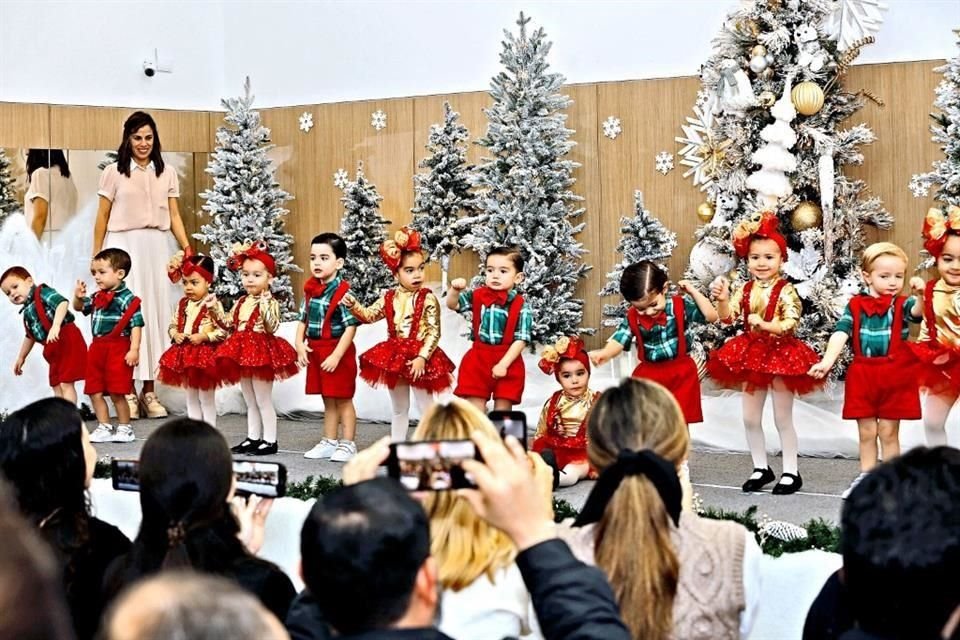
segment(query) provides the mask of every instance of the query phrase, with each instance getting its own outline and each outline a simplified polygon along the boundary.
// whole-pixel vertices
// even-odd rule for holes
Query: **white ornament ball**
[[[774,54],[767,53],[765,56],[765,60],[767,61],[768,65],[772,65],[774,63],[775,59],[773,55]]]
[[[696,279],[701,282],[709,282],[718,276],[727,274],[736,267],[736,261],[732,255],[721,252],[713,245],[700,241],[693,246],[690,255],[690,268]]]
[[[759,74],[767,68],[768,64],[766,58],[763,56],[755,56],[750,60],[749,65],[750,69],[755,73]]]

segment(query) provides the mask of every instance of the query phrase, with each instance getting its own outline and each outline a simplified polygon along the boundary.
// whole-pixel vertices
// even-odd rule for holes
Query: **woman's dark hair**
[[[149,126],[152,130],[154,138],[150,159],[154,165],[155,171],[158,178],[164,171],[164,162],[161,155],[161,143],[156,124],[151,115],[142,111],[136,111],[128,117],[123,126],[123,136],[117,152],[117,168],[119,172],[129,178],[130,174],[130,165],[133,155],[130,141],[130,137],[142,127]]]
[[[28,180],[36,170],[42,167],[47,168],[54,166],[58,167],[63,178],[70,178],[70,172],[68,164],[62,149],[29,149],[26,160],[26,169]]]
[[[74,404],[60,398],[47,398],[32,403],[9,415],[0,426],[0,470],[12,486],[19,509],[30,522],[39,528],[44,537],[65,560],[64,573],[65,583],[69,591],[75,564],[74,554],[86,544],[89,538],[89,512],[85,485],[87,474],[81,431],[85,426]]]
[[[650,261],[644,260],[627,266],[622,272],[620,282],[620,291],[626,302],[633,302],[642,299],[652,293],[660,293],[669,280],[667,272],[663,268]]]

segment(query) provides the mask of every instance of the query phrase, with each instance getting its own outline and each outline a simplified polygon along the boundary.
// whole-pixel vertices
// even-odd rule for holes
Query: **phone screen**
[[[111,471],[112,485],[114,490],[130,491],[139,491],[140,487],[139,480],[139,462],[136,460],[123,460],[113,459],[111,462]]]
[[[526,425],[527,427],[526,417],[525,413],[518,411],[502,411],[496,410],[491,412],[487,415],[502,438],[511,435],[518,439],[524,448],[527,449]]]
[[[236,494],[241,495],[255,495],[272,498],[285,496],[286,482],[286,467],[280,463],[245,460],[234,460],[233,465],[233,471],[236,477]],[[113,459],[111,465],[112,486],[115,490],[130,491],[140,491],[139,472],[139,460],[123,460]]]
[[[471,440],[445,440],[438,441],[399,442],[391,445],[391,452],[387,462],[389,476],[398,480],[409,491],[440,491],[464,488],[476,488],[472,478],[461,467],[462,460],[475,459],[477,450]]]

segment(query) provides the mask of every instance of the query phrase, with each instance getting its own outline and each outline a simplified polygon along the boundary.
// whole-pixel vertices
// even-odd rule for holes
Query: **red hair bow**
[[[174,255],[168,263],[167,274],[171,282],[177,283],[183,278],[191,275],[197,273],[211,285],[214,279],[213,274],[203,267],[190,261],[189,258],[196,256],[201,254],[196,254],[192,248],[188,247]]]
[[[421,237],[420,233],[407,227],[404,227],[396,232],[393,240],[387,240],[382,243],[379,250],[380,256],[383,261],[392,272],[396,273],[399,269],[403,253],[406,252],[422,252]]]
[[[937,207],[931,207],[925,217],[922,230],[922,236],[924,240],[924,248],[935,258],[940,258],[949,234],[960,235],[960,207],[950,204],[945,212]]]
[[[734,228],[732,242],[736,255],[741,258],[747,257],[751,242],[755,239],[768,239],[774,241],[780,249],[782,261],[787,261],[787,247],[785,238],[779,231],[779,220],[771,211],[764,211],[742,221]]]
[[[240,270],[246,260],[257,260],[263,263],[265,267],[272,277],[276,275],[276,266],[274,258],[266,251],[266,244],[262,241],[258,241],[250,244],[234,244],[232,248],[232,254],[227,261],[227,267],[234,271]]]
[[[583,341],[578,337],[564,337],[558,339],[554,345],[545,347],[538,363],[540,370],[549,375],[559,376],[559,366],[564,359],[572,359],[581,362],[589,373],[591,368],[588,355],[584,349]]]

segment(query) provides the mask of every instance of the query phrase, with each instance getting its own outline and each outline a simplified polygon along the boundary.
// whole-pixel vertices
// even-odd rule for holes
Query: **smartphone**
[[[494,410],[489,413],[488,417],[503,439],[509,434],[518,439],[524,448],[527,449],[527,425],[525,412],[517,411],[508,411]]]
[[[470,475],[464,471],[461,464],[463,460],[476,459],[477,453],[474,443],[470,440],[438,440],[434,441],[400,442],[391,444],[387,462],[388,476],[396,479],[409,491],[440,491],[476,487]]]
[[[286,468],[282,463],[248,460],[233,460],[233,471],[237,480],[236,495],[255,495],[272,498],[284,497],[286,488]],[[111,464],[112,485],[115,490],[130,491],[140,491],[139,474],[139,461],[112,459]]]

